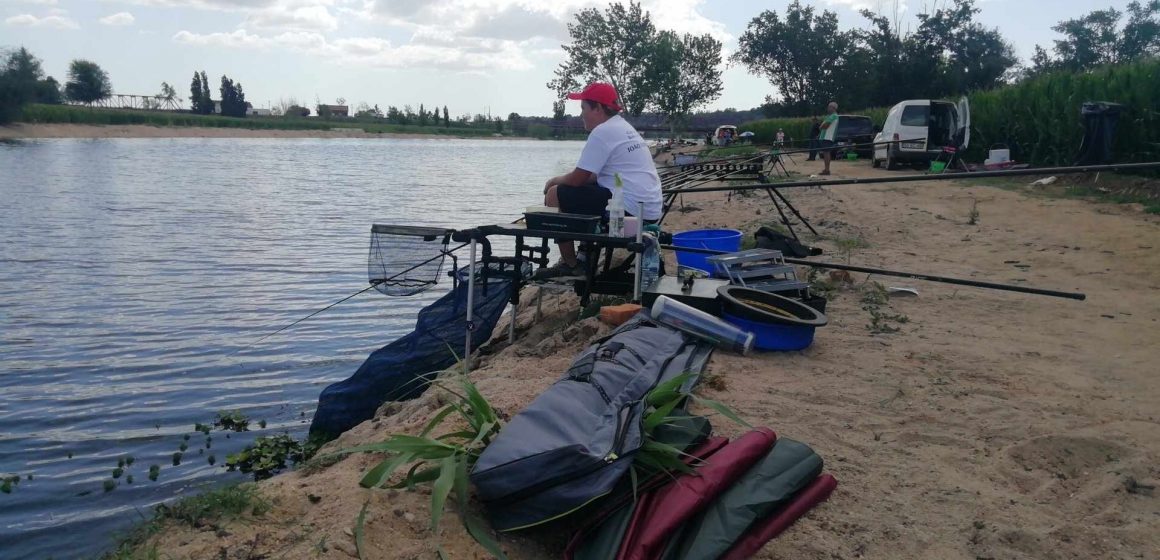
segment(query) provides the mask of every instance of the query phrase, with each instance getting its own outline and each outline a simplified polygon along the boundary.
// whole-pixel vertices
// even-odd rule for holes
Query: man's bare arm
[[[545,185],[545,190],[553,185],[576,186],[581,186],[595,181],[595,175],[588,171],[576,167],[574,170],[566,174],[549,179]]]

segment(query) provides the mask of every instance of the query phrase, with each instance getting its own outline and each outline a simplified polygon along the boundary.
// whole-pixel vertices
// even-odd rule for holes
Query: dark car
[[[869,145],[873,142],[875,134],[874,125],[870,117],[858,115],[840,115],[835,134],[835,142],[841,151],[843,145],[857,145],[856,148],[848,149],[857,153],[859,157],[873,158],[873,146]]]

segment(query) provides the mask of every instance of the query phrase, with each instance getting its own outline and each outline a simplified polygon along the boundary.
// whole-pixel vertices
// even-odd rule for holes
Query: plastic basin
[[[717,290],[722,304],[723,318],[728,322],[755,335],[754,347],[760,350],[788,351],[804,349],[812,343],[816,328],[827,324],[828,320],[825,315],[799,301],[763,291],[737,286],[723,286]],[[768,310],[765,306],[774,307],[778,312]],[[757,306],[748,302],[757,302],[763,306]]]
[[[938,161],[932,161],[930,165],[930,171],[935,173],[939,173],[945,170],[946,162]]]
[[[740,250],[742,235],[741,231],[730,229],[703,229],[677,233],[673,235],[672,245],[678,247],[685,247],[701,249],[708,249],[726,252],[735,252]],[[685,267],[709,271],[715,270],[705,259],[711,255],[687,252],[677,250],[676,255],[678,264]]]

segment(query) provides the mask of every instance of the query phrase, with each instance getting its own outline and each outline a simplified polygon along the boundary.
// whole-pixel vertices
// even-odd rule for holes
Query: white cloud
[[[125,26],[132,25],[135,21],[134,16],[128,12],[120,12],[103,17],[98,20],[101,24],[113,26]]]
[[[251,13],[242,26],[263,29],[290,29],[324,31],[335,31],[338,27],[338,20],[332,15],[327,7],[322,5],[304,6],[285,6],[279,5]]]
[[[512,40],[522,40],[538,37],[544,37],[562,40],[568,38],[565,21],[545,11],[541,11],[522,6],[511,5],[497,12],[478,13],[471,24],[459,31],[462,35],[472,37],[482,37]]]
[[[899,15],[907,13],[908,9],[908,0],[897,0],[897,2],[878,0],[823,0],[826,5],[833,6],[841,6],[846,7],[853,11],[867,10],[884,15],[892,16],[896,9]]]
[[[594,0],[554,0],[550,3],[537,0],[121,0],[152,5],[235,11],[246,15],[243,23],[234,31],[207,33],[180,31],[172,40],[186,45],[257,49],[289,49],[334,60],[344,64],[394,68],[412,67],[449,69],[458,71],[523,70],[534,68],[533,60],[542,64],[547,53],[559,53],[557,45],[568,41],[566,25],[581,8],[605,9],[609,2]],[[733,39],[723,24],[700,14],[704,0],[643,0],[657,27],[683,33],[710,34],[726,43]],[[410,40],[401,45],[376,36],[333,37],[343,22],[355,19],[373,27],[410,31]]]
[[[647,0],[642,3],[642,8],[649,12],[654,25],[660,30],[671,30],[680,34],[688,33],[696,35],[709,34],[724,43],[733,39],[732,35],[727,32],[725,24],[708,18],[700,14],[699,9],[704,0]]]
[[[30,14],[22,14],[9,17],[4,20],[5,25],[32,27],[46,27],[65,30],[80,28],[79,24],[75,21],[63,15],[58,15],[54,14],[43,17],[37,17]]]
[[[260,35],[240,29],[229,33],[199,34],[183,30],[172,36],[175,42],[188,45],[267,50],[289,50],[327,59],[342,64],[387,68],[436,68],[455,71],[527,70],[533,66],[524,56],[518,44],[509,41],[493,42],[479,42],[472,47],[412,44],[396,46],[386,39],[370,37],[346,38],[330,41],[321,34],[313,32],[286,32],[275,35]]]

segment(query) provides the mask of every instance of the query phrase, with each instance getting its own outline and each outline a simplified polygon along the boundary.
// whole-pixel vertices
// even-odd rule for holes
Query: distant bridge
[[[562,132],[568,134],[582,134],[586,132],[582,126],[569,125],[565,124],[550,124],[549,126],[555,131]],[[680,129],[679,128],[678,133],[686,135],[702,135],[716,131],[716,127],[689,127]],[[660,133],[667,134],[671,132],[669,126],[636,126],[633,128],[642,133]]]
[[[180,98],[169,99],[163,96],[157,95],[113,94],[106,98],[90,104],[80,103],[71,103],[69,104],[114,109],[161,110],[175,111],[184,109]]]

